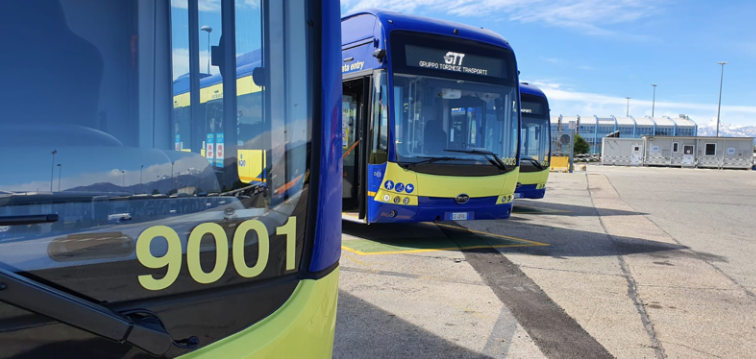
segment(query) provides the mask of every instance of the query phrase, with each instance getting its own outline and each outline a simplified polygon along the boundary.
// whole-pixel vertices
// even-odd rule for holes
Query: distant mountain
[[[95,183],[90,185],[74,187],[64,191],[73,192],[117,193],[145,193],[149,194],[156,190],[160,193],[166,194],[173,188],[180,188],[194,186],[206,190],[217,190],[218,183],[215,175],[211,169],[204,172],[199,172],[189,175],[180,175],[176,176],[172,179],[168,177],[142,184],[123,186],[108,182]]]
[[[720,125],[720,136],[727,137],[756,137],[756,125],[750,126],[729,124],[721,122]],[[698,136],[716,136],[716,118],[711,119],[713,120],[698,124]]]

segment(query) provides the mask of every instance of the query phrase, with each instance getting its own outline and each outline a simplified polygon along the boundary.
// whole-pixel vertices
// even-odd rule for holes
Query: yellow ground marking
[[[457,250],[457,251],[474,249],[495,248],[512,248],[521,247],[544,246],[549,246],[550,244],[541,243],[532,241],[517,239],[519,241],[523,241],[528,243],[519,244],[497,245],[477,245],[473,246],[451,247],[436,248],[422,249],[399,251],[364,252],[342,245],[342,249],[352,253],[357,254],[362,256],[375,255],[406,254],[412,254],[439,251],[450,251]]]
[[[472,310],[467,307],[463,307],[463,306],[457,304],[451,303],[452,306],[461,311],[468,314],[472,314],[481,318],[486,318],[486,316],[480,312]]]
[[[495,248],[502,247],[510,247],[533,246],[550,246],[550,244],[533,241],[528,240],[509,236],[481,231],[462,227],[462,229],[465,229],[470,232],[485,235],[502,238],[528,243],[528,245],[498,245],[490,246]],[[439,223],[436,223],[437,226],[441,226],[456,229],[460,229],[460,227],[453,226]]]
[[[345,255],[348,259],[354,262],[363,266],[369,267],[369,264],[362,261],[361,261],[355,257],[350,255]],[[342,246],[342,248],[347,250],[348,252],[349,250]]]

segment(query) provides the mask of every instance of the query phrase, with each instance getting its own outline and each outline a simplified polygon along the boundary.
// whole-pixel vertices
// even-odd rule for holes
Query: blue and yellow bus
[[[2,37],[0,106],[0,177],[0,358],[330,358],[332,354],[338,287],[341,228],[341,107],[339,2],[334,0],[154,0],[38,0],[0,2],[0,24],[14,30]]]
[[[520,169],[515,196],[521,198],[539,199],[545,197],[546,185],[548,180],[551,155],[551,133],[549,104],[546,96],[538,87],[525,83],[520,83],[521,111],[521,134]]]
[[[519,110],[518,73],[514,53],[508,42],[496,33],[476,27],[379,10],[364,10],[342,17],[342,57],[343,99],[342,144],[344,161],[343,218],[363,223],[378,223],[509,218],[511,211],[519,164]]]

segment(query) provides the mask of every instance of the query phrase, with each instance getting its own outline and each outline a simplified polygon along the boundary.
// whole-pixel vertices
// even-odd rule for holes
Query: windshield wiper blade
[[[145,310],[137,310],[122,314],[117,313],[103,306],[48,286],[17,274],[4,268],[0,268],[0,301],[4,302],[25,310],[42,315],[62,323],[81,329],[98,336],[120,343],[127,342],[155,356],[163,356],[173,347],[188,349],[195,349],[199,342],[195,336],[184,340],[174,341],[164,327],[157,316]]]
[[[453,157],[433,157],[425,159],[425,160],[413,163],[407,164],[405,168],[410,169],[408,168],[413,168],[420,165],[427,164],[440,161],[456,160],[459,158]]]
[[[507,172],[511,170],[506,165],[494,152],[484,149],[477,148],[475,149],[457,150],[449,149],[443,150],[446,152],[466,153],[471,154],[477,154],[486,156],[490,156],[492,159],[488,161],[490,162],[502,170]]]
[[[540,170],[543,170],[544,168],[536,159],[529,157],[521,157],[521,159],[529,161],[534,165]]]

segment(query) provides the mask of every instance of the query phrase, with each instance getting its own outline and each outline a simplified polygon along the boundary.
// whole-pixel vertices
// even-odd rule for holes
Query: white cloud
[[[624,116],[626,112],[627,99],[623,97],[567,90],[562,88],[562,84],[546,81],[533,81],[529,83],[541,88],[548,97],[552,115],[571,115]],[[716,116],[717,108],[717,103],[656,101],[654,115],[658,117],[665,116],[676,117],[680,114],[685,114],[691,117],[694,121],[701,122],[709,120],[712,116]],[[740,106],[722,105],[721,118],[723,122],[735,124],[750,125],[756,124],[756,106]],[[652,100],[630,99],[630,115],[637,117],[651,115]]]
[[[341,0],[343,9],[350,11],[363,8],[376,7],[386,8],[403,12],[417,13],[441,11],[447,14],[468,17],[489,17],[494,16],[523,23],[541,23],[551,26],[573,28],[590,35],[612,35],[616,32],[603,28],[607,26],[636,21],[659,13],[659,3],[667,0],[623,0],[619,1],[591,0],[449,0],[441,8],[436,0]],[[640,39],[639,36],[631,37]]]

